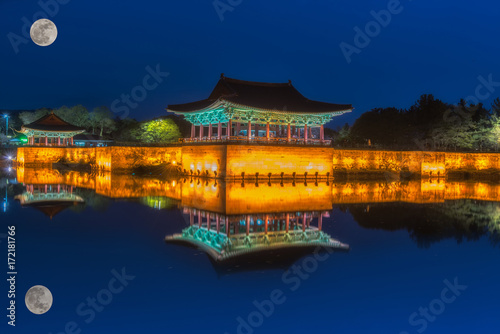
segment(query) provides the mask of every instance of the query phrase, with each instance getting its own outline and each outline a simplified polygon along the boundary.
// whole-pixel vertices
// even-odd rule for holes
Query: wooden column
[[[195,136],[195,126],[193,123],[191,126],[191,137],[189,138],[194,138]]]
[[[323,142],[324,140],[324,125],[321,125],[320,128],[320,141]]]
[[[61,139],[59,136],[57,139],[57,146],[61,146]]]
[[[213,131],[211,122],[209,125],[208,132],[208,138],[210,141],[211,137]]]
[[[46,135],[45,140],[45,145],[48,146],[48,138]]]
[[[206,214],[207,224],[207,230],[210,230],[211,226],[210,215],[211,214],[207,212]]]
[[[287,141],[289,142],[291,138],[291,125],[289,122],[287,125]]]
[[[297,139],[300,139],[300,127],[296,127],[297,137]]]
[[[303,215],[302,227],[302,231],[305,232],[307,218],[307,214],[305,212]]]
[[[230,120],[228,121],[227,130],[227,138],[230,139],[232,135],[232,120]]]
[[[190,225],[191,227],[194,223],[194,218],[193,209],[191,208],[189,209],[190,221]]]
[[[251,121],[248,121],[248,126],[247,135],[249,142],[251,139]]]
[[[197,212],[198,214],[198,225],[200,229],[202,225],[202,218],[201,211],[198,210]]]
[[[304,140],[307,144],[308,138],[308,128],[306,123],[304,126]]]
[[[237,122],[236,127],[236,134],[234,135],[239,136],[240,130],[240,126],[241,126],[240,122]]]
[[[219,140],[222,138],[222,123],[220,122],[218,122],[218,126],[217,135],[219,136],[217,136]]]
[[[286,233],[290,232],[289,231],[289,229],[290,215],[288,212],[286,215]]]
[[[318,228],[321,232],[322,228],[322,221],[323,215],[322,212],[318,218]]]
[[[199,127],[199,138],[202,139],[203,137],[203,129],[204,131],[203,126],[203,124],[200,124]]]
[[[270,124],[268,121],[266,124],[266,139],[269,140],[270,138]]]
[[[220,215],[218,214],[216,214],[216,224],[217,234],[221,233],[220,232]]]
[[[268,232],[268,227],[269,215],[266,215],[265,218],[264,227],[264,231],[266,235]]]

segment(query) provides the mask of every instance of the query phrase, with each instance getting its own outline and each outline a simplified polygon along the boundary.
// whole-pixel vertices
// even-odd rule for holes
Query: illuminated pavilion
[[[190,138],[186,138],[184,142],[252,141],[279,143],[322,144],[331,144],[324,140],[324,124],[332,120],[332,118],[352,111],[352,105],[344,104],[335,104],[310,100],[305,97],[292,85],[291,81],[284,83],[265,83],[245,81],[228,78],[222,74],[219,81],[207,99],[189,103],[168,106],[167,111],[184,116],[192,125]]]
[[[51,146],[68,146],[73,145],[73,138],[75,135],[83,133],[85,129],[73,125],[63,120],[52,112],[51,113],[29,124],[23,125],[19,132],[27,136],[28,140],[28,145]]]

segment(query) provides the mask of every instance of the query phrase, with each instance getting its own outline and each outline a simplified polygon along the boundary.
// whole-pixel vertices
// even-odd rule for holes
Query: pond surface
[[[1,216],[2,249],[6,252],[7,225],[16,227],[17,300],[17,333],[28,333],[173,333],[498,333],[500,258],[500,218],[499,187],[485,183],[447,182],[442,180],[377,182],[265,183],[256,184],[224,183],[201,179],[161,180],[130,175],[91,175],[77,172],[61,173],[54,170],[28,170],[19,170],[8,180],[4,179],[1,190],[7,197]],[[35,284],[51,289],[54,301],[52,308],[45,315],[33,315],[24,305],[24,293]]]

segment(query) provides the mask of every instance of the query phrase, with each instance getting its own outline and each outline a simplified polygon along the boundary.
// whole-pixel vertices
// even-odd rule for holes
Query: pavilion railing
[[[230,143],[249,144],[253,143],[258,144],[265,144],[296,145],[331,146],[331,140],[307,139],[309,140],[302,139],[292,138],[288,140],[287,138],[275,137],[267,139],[266,137],[255,137],[249,138],[245,136],[231,136],[229,139],[227,136],[223,136],[220,138],[215,136],[210,138],[206,137],[185,138],[181,139],[181,142],[188,143]]]

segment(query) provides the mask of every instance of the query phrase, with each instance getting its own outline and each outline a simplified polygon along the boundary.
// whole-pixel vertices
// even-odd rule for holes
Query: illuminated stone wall
[[[226,152],[229,146],[223,145],[195,145],[191,146],[182,146],[182,169],[185,170],[187,174],[191,174],[191,170],[195,176],[199,174],[206,176],[214,177],[216,172],[218,177],[224,177],[226,174]]]
[[[476,170],[500,169],[500,154],[494,153],[458,153],[446,152],[446,169],[449,170],[475,171]]]
[[[296,172],[296,179],[302,179],[307,171],[309,178],[314,178],[317,171],[319,178],[338,173],[352,174],[388,171],[392,173],[409,172],[426,177],[446,176],[449,171],[471,172],[500,171],[500,153],[448,153],[440,152],[353,150],[337,150],[327,147],[236,145],[188,145],[173,147],[102,147],[98,148],[30,147],[18,147],[17,158],[18,164],[30,167],[48,166],[63,159],[71,163],[94,163],[103,170],[110,171],[128,170],[135,167],[164,165],[169,164],[180,166],[187,174],[240,180],[243,172],[246,179],[254,179],[257,172],[261,180],[267,180],[269,172],[272,178],[279,178],[282,172],[288,180]]]
[[[46,166],[59,161],[62,159],[70,163],[83,163],[87,164],[95,161],[96,155],[95,148],[77,148],[55,147],[21,147],[17,149],[17,160],[21,165],[30,166]]]
[[[122,170],[139,167],[165,165],[169,163],[176,165],[181,162],[182,151],[182,147],[123,147],[116,146],[112,147],[104,147],[96,148],[97,154],[96,162],[98,166],[106,170]]]
[[[500,154],[496,153],[465,153],[443,152],[429,152],[411,151],[407,152],[389,151],[340,150],[335,150],[333,156],[333,165],[334,171],[341,172],[356,173],[370,171],[389,171],[394,172],[407,171],[425,176],[442,176],[451,171],[461,171],[474,173],[478,171],[493,170],[500,170]]]
[[[441,176],[446,174],[445,163],[445,154],[441,152],[400,151],[337,150],[333,152],[333,169],[337,172],[347,172],[354,173],[374,171],[383,171],[396,172],[407,171],[412,173],[437,176],[438,172]]]
[[[313,177],[317,171],[320,177],[325,177],[327,173],[332,173],[332,159],[333,149],[326,147],[277,146],[231,145],[227,145],[227,178],[240,178],[242,173],[245,172],[245,178],[254,178],[256,173],[259,173],[259,178],[263,179],[267,179],[269,172],[274,177],[279,177],[282,172],[289,178],[295,172],[298,178],[303,178],[306,171],[309,177]]]

